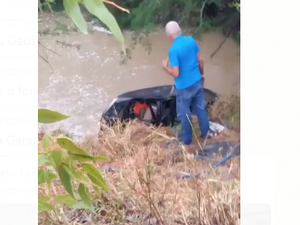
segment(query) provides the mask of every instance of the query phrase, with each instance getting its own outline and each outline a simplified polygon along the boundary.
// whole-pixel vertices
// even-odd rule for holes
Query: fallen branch
[[[122,7],[113,2],[106,0],[101,0],[104,2],[108,4],[112,5],[121,10],[128,13],[129,14],[130,14],[129,10]]]
[[[49,61],[46,59],[41,55],[40,54],[39,52],[38,54],[41,59],[43,59],[43,61],[44,61],[48,64],[52,71],[53,73],[54,70]]]
[[[235,26],[233,26],[229,31],[225,38],[220,44],[216,50],[211,54],[210,58],[214,58],[213,57],[221,48],[225,42],[234,30]]]
[[[39,40],[38,43],[38,44],[42,46],[44,50],[45,48],[46,50],[51,52],[59,56],[62,56],[55,51],[51,49],[49,49],[43,45]]]
[[[56,40],[56,43],[60,45],[62,47],[66,47],[77,48],[78,51],[80,48],[80,44],[75,43],[77,44],[70,44],[60,41]]]

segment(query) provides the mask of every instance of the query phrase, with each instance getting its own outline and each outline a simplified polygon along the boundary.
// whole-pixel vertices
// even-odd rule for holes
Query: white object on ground
[[[214,122],[209,121],[209,126],[211,131],[218,134],[224,130],[226,128],[222,125]]]
[[[95,26],[93,26],[93,30],[96,31],[94,30],[101,32],[111,35],[112,33],[112,32],[108,30],[103,27]]]

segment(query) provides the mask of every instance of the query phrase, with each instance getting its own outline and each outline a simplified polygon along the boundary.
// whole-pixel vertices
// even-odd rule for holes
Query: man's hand
[[[169,61],[168,57],[162,61],[162,65],[165,70],[166,70],[167,67],[168,69],[168,65]]]
[[[169,74],[174,77],[178,77],[179,75],[179,68],[177,67],[169,67],[169,59],[168,57],[162,61],[162,66],[165,71]]]

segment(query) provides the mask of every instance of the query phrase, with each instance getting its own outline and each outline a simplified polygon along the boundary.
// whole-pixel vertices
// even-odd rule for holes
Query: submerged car
[[[128,121],[132,119],[139,119],[147,124],[169,126],[173,126],[178,120],[176,112],[176,102],[175,87],[172,85],[166,85],[164,86],[160,86],[142,89],[137,90],[128,92],[120,95],[114,99],[103,113],[101,118],[101,122],[106,124],[109,126],[113,125],[117,121],[122,121],[120,122]],[[204,88],[204,96],[206,104],[206,107],[213,104],[217,99],[218,97],[216,93],[208,89]]]

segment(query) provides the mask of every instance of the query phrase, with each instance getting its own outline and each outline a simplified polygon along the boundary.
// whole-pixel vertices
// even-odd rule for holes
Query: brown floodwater
[[[48,108],[72,116],[68,120],[48,126],[42,128],[47,129],[56,129],[60,128],[74,134],[75,137],[83,137],[97,134],[99,126],[98,122],[102,111],[113,98],[120,94],[131,90],[166,84],[173,84],[173,79],[161,69],[161,60],[166,57],[170,43],[162,31],[154,32],[147,37],[151,45],[150,55],[142,45],[138,45],[132,52],[132,58],[125,64],[121,64],[120,47],[115,38],[102,32],[96,31],[86,35],[79,33],[39,36],[39,42],[49,50],[45,50],[39,45],[39,52],[50,64],[39,58],[39,108]],[[240,49],[233,40],[228,39],[215,56],[211,60],[210,56],[225,37],[218,32],[203,34],[199,42],[205,67],[206,87],[222,95],[239,94],[240,82]],[[45,14],[39,16],[39,32],[48,28],[52,31],[55,26],[54,19],[71,24],[68,19],[58,14],[51,15]],[[128,44],[131,39],[131,32],[124,32]]]

